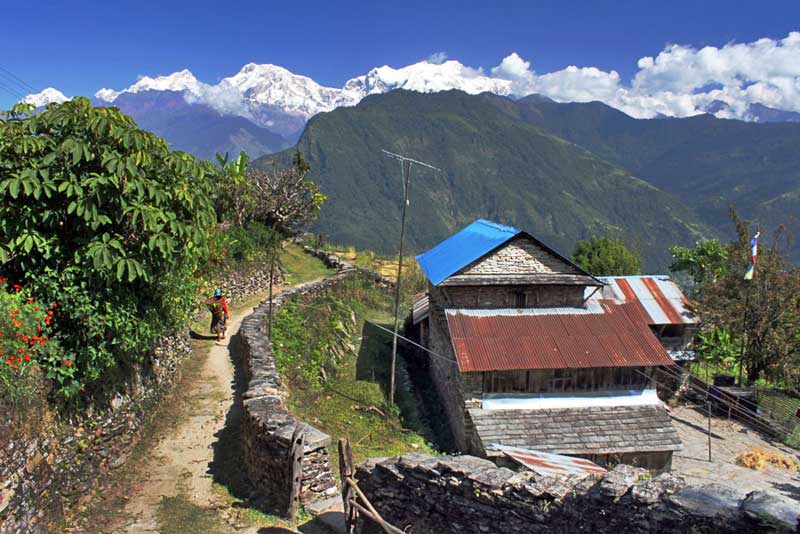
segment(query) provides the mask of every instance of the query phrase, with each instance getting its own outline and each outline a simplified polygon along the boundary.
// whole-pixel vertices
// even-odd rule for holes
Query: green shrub
[[[192,277],[200,258],[206,257],[209,233],[217,219],[210,201],[214,168],[183,153],[170,151],[164,140],[137,128],[133,120],[113,108],[94,108],[86,98],[77,98],[29,116],[30,107],[17,106],[0,121],[0,273],[43,299],[60,304],[53,335],[67,355],[74,355],[74,375],[56,388],[63,397],[73,397],[81,386],[106,387],[142,357],[158,337],[174,331],[191,311],[197,283]]]

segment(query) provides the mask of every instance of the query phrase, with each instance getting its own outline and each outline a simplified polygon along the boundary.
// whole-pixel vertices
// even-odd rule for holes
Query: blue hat
[[[221,288],[217,288],[214,293],[215,298],[216,297],[220,297],[222,296],[222,292]]]

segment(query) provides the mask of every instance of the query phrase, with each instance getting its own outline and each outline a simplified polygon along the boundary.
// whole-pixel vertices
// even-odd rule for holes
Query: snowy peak
[[[485,75],[481,69],[470,68],[455,60],[450,60],[440,63],[434,63],[427,61],[420,62],[398,69],[387,66],[372,69],[367,75],[352,79],[345,86],[345,91],[361,88],[365,96],[369,94],[382,93],[397,89],[403,89],[421,92],[435,92],[456,89],[472,94],[491,92],[508,96],[511,92],[511,81],[494,78]]]
[[[113,102],[121,93],[136,93],[146,91],[167,91],[188,92],[196,95],[200,93],[201,84],[191,72],[187,69],[182,70],[165,76],[158,76],[154,78],[146,76],[139,79],[136,83],[121,91],[116,91],[106,88],[101,89],[95,93],[96,97],[107,102]]]
[[[38,93],[26,95],[21,102],[32,104],[36,107],[41,107],[53,102],[58,103],[64,102],[71,99],[57,89],[49,87]]]
[[[288,113],[297,115],[307,119],[318,112],[330,110],[337,106],[341,89],[322,86],[309,77],[296,74],[282,67],[270,64],[262,64],[248,63],[236,74],[221,81],[214,89],[229,96],[234,92],[238,94],[247,108],[252,112],[255,107],[262,106],[277,107]]]

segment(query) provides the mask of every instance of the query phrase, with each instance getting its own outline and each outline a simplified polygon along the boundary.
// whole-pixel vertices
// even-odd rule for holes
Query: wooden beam
[[[288,515],[291,518],[296,518],[299,509],[302,480],[302,465],[304,456],[305,444],[305,424],[298,421],[292,436],[292,447],[290,453],[291,464],[290,473],[290,495]]]

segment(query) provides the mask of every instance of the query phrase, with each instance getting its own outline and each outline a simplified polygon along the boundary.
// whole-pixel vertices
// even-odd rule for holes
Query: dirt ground
[[[248,505],[249,493],[242,470],[239,430],[240,411],[237,401],[243,385],[241,371],[237,369],[239,354],[237,334],[242,321],[258,301],[256,297],[249,302],[232,309],[227,338],[220,341],[205,339],[203,334],[193,336],[194,356],[186,362],[183,374],[174,391],[155,415],[152,432],[143,439],[128,465],[102,486],[102,494],[79,524],[67,527],[66,531],[111,533],[210,534],[237,532],[248,534],[290,533],[325,534],[332,532],[319,521],[307,517],[297,525],[257,511]]]
[[[711,462],[708,461],[708,420],[702,410],[688,406],[680,406],[671,410],[673,423],[684,445],[684,449],[673,454],[672,472],[684,477],[692,485],[718,484],[726,485],[743,494],[756,490],[778,491],[790,497],[800,500],[800,472],[770,467],[760,470],[750,469],[736,464],[736,458],[745,451],[756,448],[788,457],[800,462],[800,451],[792,449],[779,442],[775,442],[735,421],[720,417],[711,417]]]

